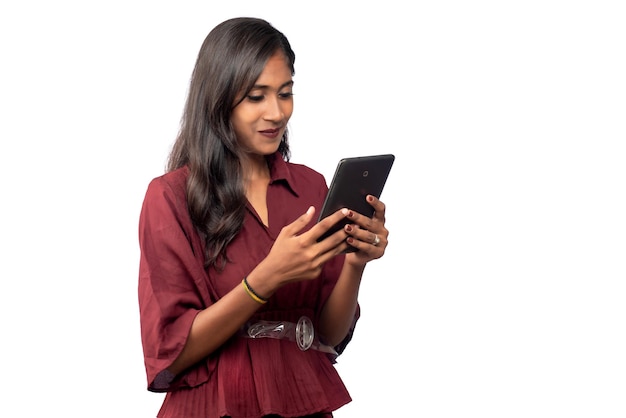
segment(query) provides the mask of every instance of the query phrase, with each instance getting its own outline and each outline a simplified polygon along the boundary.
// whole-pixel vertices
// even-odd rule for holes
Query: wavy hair
[[[294,73],[295,55],[287,38],[267,21],[256,18],[241,17],[224,21],[215,27],[206,37],[199,52],[191,78],[186,102],[178,134],[167,162],[167,172],[186,166],[189,170],[186,197],[191,220],[205,243],[205,267],[223,268],[228,260],[226,248],[239,232],[243,224],[247,201],[243,184],[241,161],[242,155],[231,121],[232,109],[247,95],[262,72],[269,58],[278,50],[283,51],[293,77]],[[287,129],[286,129],[278,150],[286,161],[290,158]]]

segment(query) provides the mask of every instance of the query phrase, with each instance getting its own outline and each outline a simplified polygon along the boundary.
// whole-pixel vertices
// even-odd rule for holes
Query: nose
[[[264,119],[269,121],[278,122],[282,121],[284,118],[286,113],[284,107],[287,104],[282,102],[278,97],[273,97],[266,101],[267,106],[266,106],[264,114]]]

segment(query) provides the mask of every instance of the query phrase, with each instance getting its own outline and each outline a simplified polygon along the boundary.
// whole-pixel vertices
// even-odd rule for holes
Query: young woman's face
[[[232,118],[232,123],[239,143],[246,152],[259,155],[270,155],[277,151],[289,120],[293,111],[293,82],[290,70],[286,62],[286,58],[282,52],[275,52],[267,62],[265,67],[252,89],[244,99],[233,109]]]

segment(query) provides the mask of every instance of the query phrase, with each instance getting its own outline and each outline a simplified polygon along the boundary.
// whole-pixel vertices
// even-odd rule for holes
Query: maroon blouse
[[[182,168],[153,179],[147,189],[139,221],[140,265],[138,289],[142,343],[149,391],[167,392],[158,417],[215,418],[224,416],[239,417],[259,417],[270,414],[293,417],[333,411],[352,400],[333,365],[334,358],[323,352],[312,349],[302,352],[294,341],[267,338],[251,339],[235,335],[220,348],[205,359],[178,376],[173,376],[166,370],[182,350],[195,316],[241,283],[242,279],[267,255],[282,227],[292,222],[313,204],[319,212],[328,189],[323,175],[305,166],[286,162],[278,154],[269,157],[271,180],[267,193],[269,228],[264,225],[252,207],[248,205],[242,230],[227,249],[231,261],[222,272],[203,268],[204,255],[203,244],[190,219],[185,198],[187,168]],[[335,284],[342,267],[343,256],[339,256],[325,264],[320,279],[289,284],[280,289],[258,310],[253,319],[296,321],[303,315],[308,316],[316,326],[321,311]],[[359,313],[358,309],[350,333],[336,351],[340,353],[351,338]]]

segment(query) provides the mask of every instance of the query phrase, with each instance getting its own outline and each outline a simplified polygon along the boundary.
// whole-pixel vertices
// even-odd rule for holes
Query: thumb
[[[301,223],[301,225],[300,229],[308,224],[312,219],[314,214],[315,214],[315,210],[314,206],[309,206],[309,207],[305,213],[305,214],[301,215],[296,221],[297,223]]]
[[[285,227],[284,230],[288,235],[292,236],[298,234],[312,219],[315,213],[315,208],[312,206],[310,206],[305,213],[301,215],[293,222]]]

